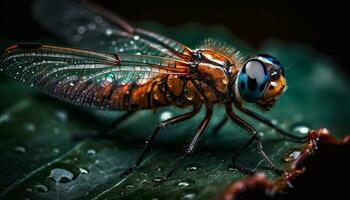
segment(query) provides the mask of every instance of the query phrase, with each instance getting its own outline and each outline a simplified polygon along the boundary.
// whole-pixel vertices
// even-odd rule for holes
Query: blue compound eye
[[[247,62],[242,69],[239,75],[238,80],[238,86],[239,92],[242,98],[248,102],[254,102],[262,98],[263,96],[268,83],[269,77],[267,70],[264,64],[260,61],[256,59],[252,59]]]
[[[265,59],[266,60],[274,65],[275,69],[276,70],[280,71],[283,76],[284,74],[284,68],[282,64],[274,57],[266,54],[260,54],[256,56],[258,57],[257,58],[263,61],[263,63]]]

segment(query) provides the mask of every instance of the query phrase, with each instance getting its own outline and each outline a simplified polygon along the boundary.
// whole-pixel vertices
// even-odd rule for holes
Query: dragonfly
[[[307,137],[293,135],[275,124],[269,119],[247,108],[247,104],[254,104],[265,110],[270,110],[286,88],[287,84],[283,65],[275,57],[265,54],[260,54],[247,58],[234,48],[214,40],[207,40],[198,48],[192,49],[177,41],[154,32],[133,26],[129,22],[98,5],[88,2],[76,2],[67,0],[55,1],[36,0],[33,5],[34,16],[42,26],[63,39],[68,44],[74,48],[46,44],[30,43],[21,43],[12,45],[4,50],[0,57],[0,71],[17,80],[31,87],[37,88],[49,96],[80,106],[105,110],[120,111],[127,111],[126,115],[110,125],[115,126],[133,113],[141,110],[172,106],[181,108],[192,107],[191,111],[160,122],[149,136],[141,153],[135,163],[122,174],[126,175],[137,169],[151,149],[160,130],[192,118],[204,107],[206,112],[183,156],[179,158],[174,166],[165,176],[164,180],[170,178],[174,173],[194,151],[213,115],[213,105],[221,104],[225,107],[226,115],[214,129],[218,131],[229,120],[243,128],[251,136],[232,157],[234,164],[244,150],[255,141],[262,158],[275,170],[279,170],[264,151],[261,139],[253,125],[242,119],[237,111],[267,125],[283,136],[292,140],[302,142]],[[105,134],[106,130],[98,134]]]

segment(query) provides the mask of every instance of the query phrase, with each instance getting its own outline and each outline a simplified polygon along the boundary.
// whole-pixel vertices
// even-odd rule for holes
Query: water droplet
[[[112,29],[106,29],[105,32],[106,35],[108,36],[112,35]]]
[[[171,118],[172,117],[172,113],[168,111],[164,111],[166,112],[162,112],[160,116],[160,120],[163,121]]]
[[[134,188],[134,185],[127,185],[126,187],[127,189],[131,189]]]
[[[10,115],[9,114],[5,114],[1,116],[0,117],[0,124],[6,122],[10,121]]]
[[[54,148],[53,151],[55,153],[59,153],[61,151],[57,148]]]
[[[156,170],[157,172],[161,172],[162,170],[162,168],[161,167],[157,167]],[[146,140],[146,142],[147,142],[147,141]]]
[[[156,183],[159,183],[164,179],[160,177],[157,177],[152,180]]]
[[[195,193],[187,193],[189,194],[185,194],[182,199],[183,200],[190,200],[194,198],[195,197]]]
[[[70,82],[69,85],[73,87],[75,85],[74,82]]]
[[[200,165],[198,164],[192,163],[194,164],[191,164],[187,167],[186,168],[187,171],[195,171],[199,169],[200,167]]]
[[[26,187],[25,192],[29,193],[32,192],[32,189],[30,188],[27,188]]]
[[[236,172],[237,170],[237,168],[233,165],[229,165],[228,168],[229,172],[230,171]]]
[[[272,124],[277,125],[278,121],[275,119],[273,119],[271,120]]]
[[[291,149],[292,150],[287,151],[286,156],[285,154],[284,159],[286,162],[290,162],[293,161],[297,159],[301,156],[301,152],[300,151]]]
[[[67,113],[65,111],[61,110],[57,110],[54,115],[59,121],[64,122],[67,120]]]
[[[139,40],[139,36],[137,35],[136,35],[132,38],[135,40]]]
[[[98,16],[95,17],[95,22],[99,24],[100,23],[102,23],[103,19],[102,21],[102,17]]]
[[[60,133],[60,129],[58,128],[54,128],[53,131],[54,134],[59,134]]]
[[[15,152],[20,153],[25,153],[26,151],[25,147],[21,146],[17,146],[14,148]]]
[[[33,187],[39,192],[44,193],[48,192],[49,189],[44,185],[42,184],[38,184]]]
[[[97,152],[93,149],[88,149],[87,152],[88,155],[95,155],[96,153]]]
[[[80,168],[79,169],[80,173],[83,174],[88,174],[88,171],[86,169]]]
[[[53,181],[61,183],[66,183],[72,180],[74,176],[73,173],[65,169],[59,168],[55,168],[50,171],[50,174],[49,179],[50,177]]]
[[[180,182],[180,184],[179,182],[177,186],[181,187],[185,187],[189,186],[189,183],[185,182]]]
[[[265,136],[264,135],[264,132],[260,132],[257,134],[261,137]]]
[[[94,30],[96,28],[96,24],[94,23],[90,23],[88,26],[88,27],[90,30]]]
[[[84,34],[85,30],[85,27],[83,26],[79,26],[78,29],[78,33],[80,34]]]
[[[300,123],[298,123],[294,125],[292,129],[294,133],[303,135],[307,135],[310,130],[310,129],[306,124]]]
[[[35,125],[31,123],[27,123],[26,125],[25,123],[25,130],[32,132],[35,131]]]
[[[111,82],[113,82],[115,78],[114,74],[108,74],[106,78],[106,81]]]

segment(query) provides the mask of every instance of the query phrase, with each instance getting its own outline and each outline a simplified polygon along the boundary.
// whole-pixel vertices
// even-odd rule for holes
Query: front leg
[[[275,166],[275,165],[269,158],[266,154],[263,149],[262,143],[260,138],[257,134],[257,132],[255,128],[246,122],[234,113],[232,109],[232,105],[230,104],[226,104],[226,111],[231,120],[241,127],[249,133],[252,135],[251,139],[244,144],[237,152],[232,158],[232,160],[236,165],[236,161],[237,159],[250,144],[255,140],[257,141],[257,149],[272,168],[277,171],[279,172],[282,171]],[[244,169],[243,167],[244,171],[248,171],[245,167]]]
[[[288,132],[276,125],[269,119],[255,112],[243,107],[242,105],[236,105],[239,110],[251,117],[265,124],[274,129],[280,134],[287,137],[292,140],[296,142],[305,142],[308,136],[296,136]]]

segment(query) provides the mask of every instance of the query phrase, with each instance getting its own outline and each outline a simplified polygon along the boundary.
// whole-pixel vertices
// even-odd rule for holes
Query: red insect
[[[76,105],[107,110],[117,110],[130,111],[125,117],[134,111],[169,106],[185,107],[192,106],[193,111],[166,120],[160,123],[148,139],[140,156],[133,167],[127,170],[124,174],[129,173],[138,167],[145,156],[149,151],[159,131],[169,126],[188,119],[197,114],[203,105],[206,110],[206,114],[199,126],[191,143],[188,147],[185,154],[165,178],[169,178],[193,151],[207,126],[211,118],[214,104],[221,104],[225,105],[227,115],[217,127],[217,131],[228,118],[251,134],[251,138],[237,153],[233,158],[234,162],[244,149],[255,140],[263,157],[273,168],[277,169],[264,152],[261,141],[254,128],[233,112],[233,106],[242,112],[268,125],[289,138],[300,141],[306,138],[292,135],[273,124],[270,120],[251,111],[243,106],[247,103],[255,103],[264,109],[269,109],[284,90],[286,84],[283,67],[274,57],[262,54],[248,59],[241,57],[238,51],[221,43],[208,40],[200,47],[194,50],[178,42],[164,36],[132,26],[126,21],[95,5],[89,4],[80,4],[69,1],[48,2],[40,0],[35,2],[34,13],[43,26],[63,38],[68,44],[78,47],[91,50],[86,50],[31,43],[18,44],[8,47],[0,57],[0,70],[12,77],[28,85],[38,88],[49,95]]]

